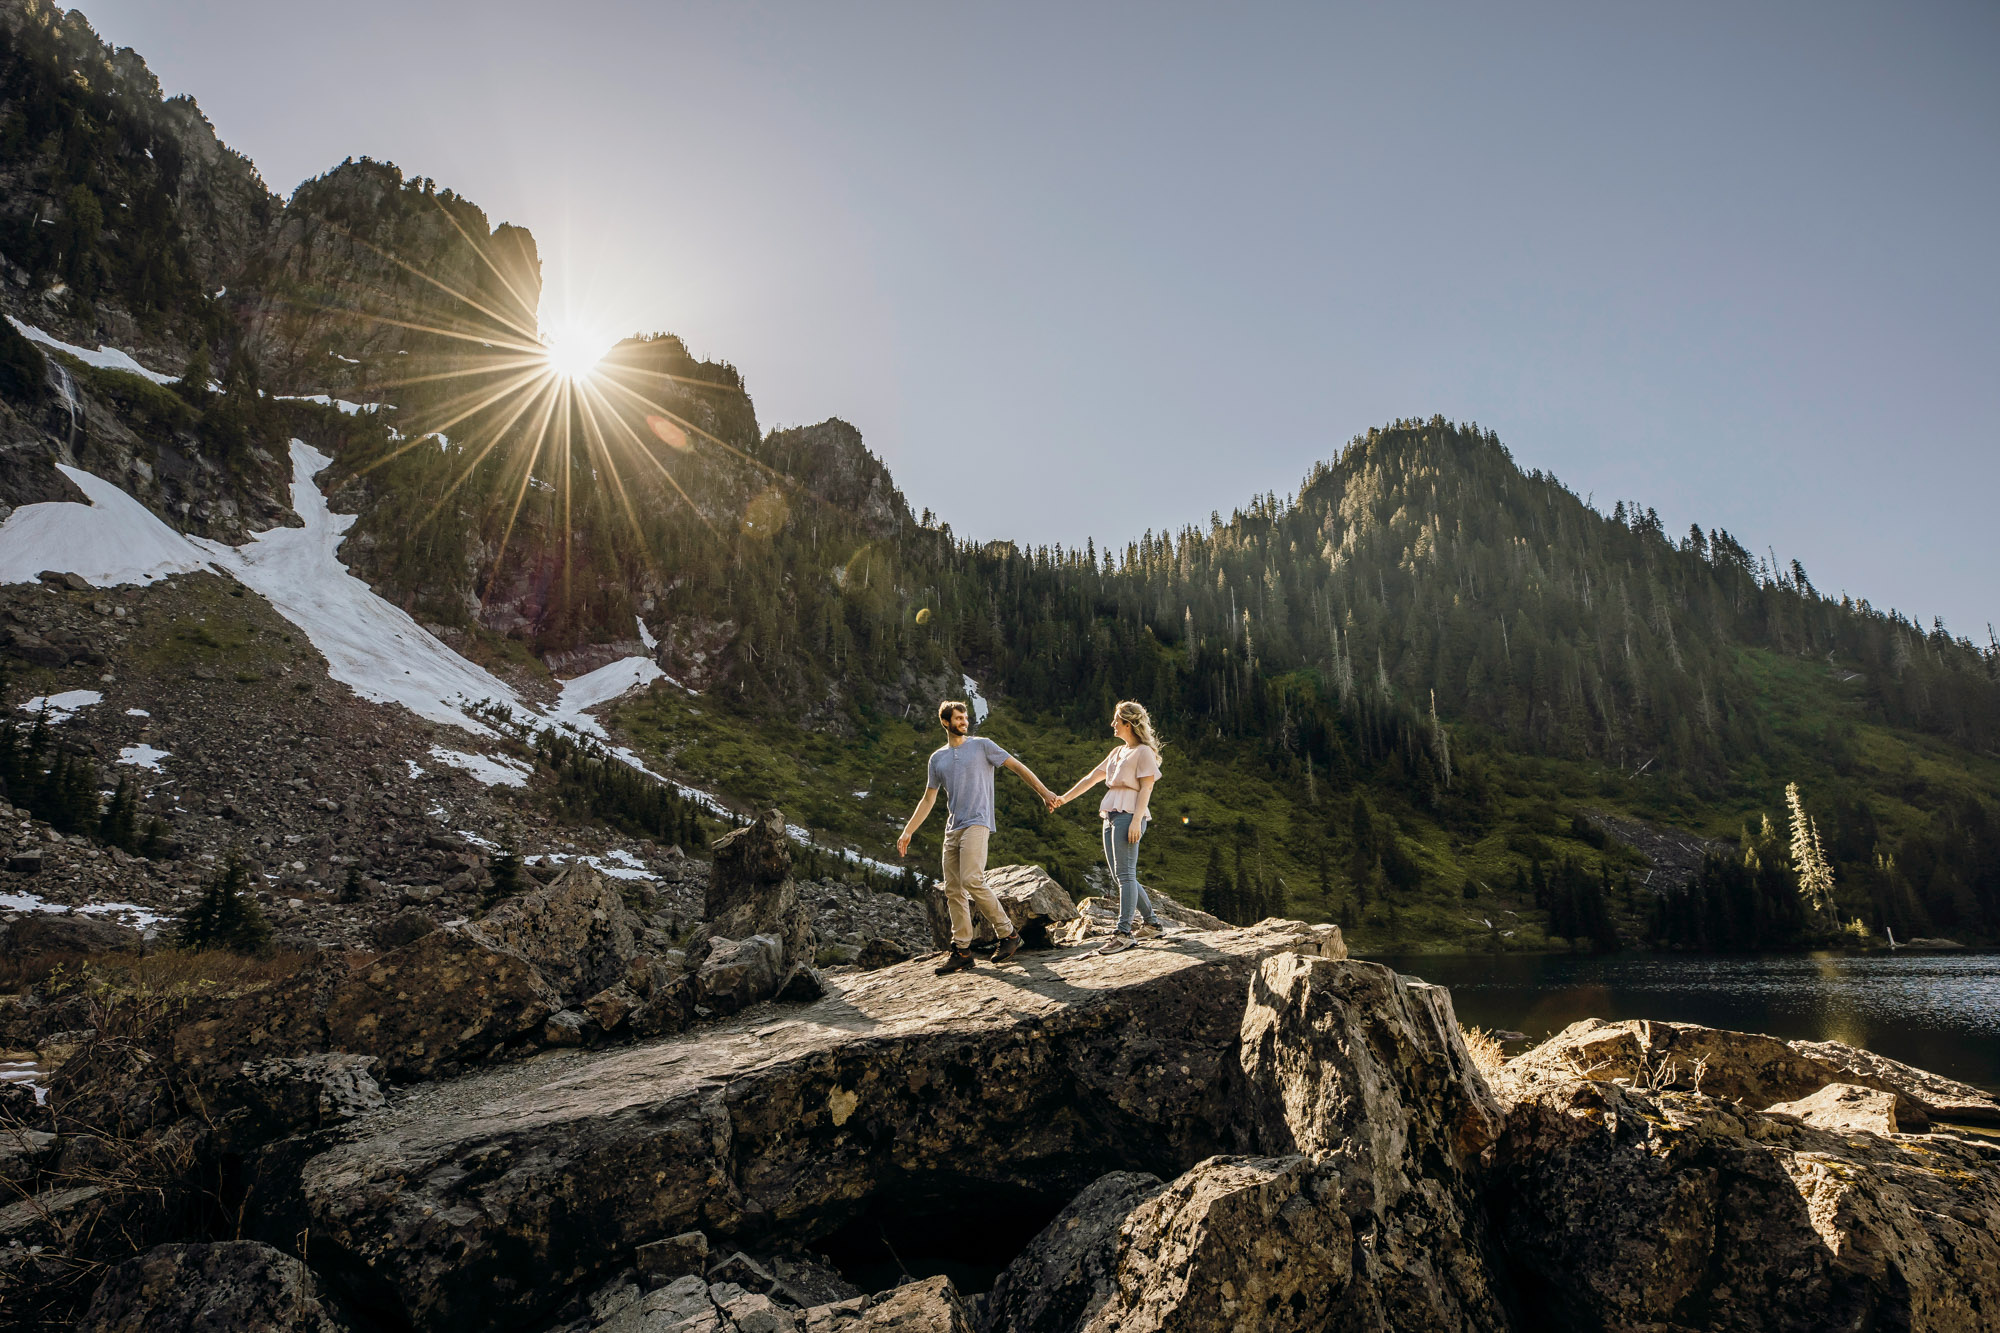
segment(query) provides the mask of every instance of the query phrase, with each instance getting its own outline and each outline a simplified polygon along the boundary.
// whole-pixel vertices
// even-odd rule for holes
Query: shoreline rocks
[[[1580,1023],[1504,1065],[1475,1065],[1446,990],[1346,956],[1338,930],[1273,919],[1243,929],[1187,930],[1113,956],[1059,944],[945,978],[917,959],[866,972],[791,965],[783,1002],[762,998],[814,912],[775,855],[776,812],[742,836],[712,905],[740,940],[696,922],[697,962],[631,928],[616,894],[586,870],[567,871],[478,922],[449,925],[352,973],[335,961],[193,1014],[157,1048],[88,1038],[58,1074],[47,1121],[7,1159],[23,1248],[0,1248],[0,1297],[48,1266],[25,1249],[89,1230],[127,1246],[88,1253],[108,1268],[89,1327],[179,1327],[202,1311],[239,1310],[250,1327],[542,1333],[1044,1333],[1422,1330],[1972,1327],[2000,1304],[2000,1145],[1950,1132],[1935,1111],[1979,1111],[1978,1091],[1855,1049],[1665,1023]],[[243,1239],[187,1230],[197,1210],[132,1212],[124,1161],[178,1171],[171,1188],[241,1221]],[[747,948],[758,957],[736,1013],[715,1017],[722,977]],[[93,1106],[125,1128],[109,1136],[78,1119]],[[280,1296],[299,1323],[255,1322]]]

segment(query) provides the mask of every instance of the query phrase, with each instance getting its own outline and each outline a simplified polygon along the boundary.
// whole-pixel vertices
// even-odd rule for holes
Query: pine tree
[[[232,855],[221,871],[209,882],[195,906],[182,918],[176,932],[176,945],[185,950],[225,949],[239,954],[252,955],[267,953],[271,947],[272,930],[249,889],[249,874],[241,859]]]
[[[121,776],[113,795],[100,818],[98,833],[102,843],[133,852],[137,848],[136,812],[136,795],[129,778]]]
[[[1790,818],[1790,856],[1798,879],[1798,890],[1812,916],[1822,927],[1831,927],[1837,920],[1834,902],[1834,877],[1824,852],[1816,825],[1806,810],[1797,784],[1791,782],[1786,789],[1786,800]]]

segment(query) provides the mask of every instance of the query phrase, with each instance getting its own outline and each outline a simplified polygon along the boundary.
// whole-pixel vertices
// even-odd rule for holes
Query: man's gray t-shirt
[[[984,737],[968,737],[956,747],[947,744],[934,752],[928,761],[927,786],[944,789],[949,813],[946,832],[974,825],[997,831],[994,813],[994,772],[1011,758],[1006,750]]]

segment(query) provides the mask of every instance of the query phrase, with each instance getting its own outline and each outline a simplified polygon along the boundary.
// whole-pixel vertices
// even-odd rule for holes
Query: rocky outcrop
[[[1547,1081],[1560,1085],[1579,1078],[1622,1082],[1658,1090],[1688,1090],[1758,1109],[1805,1098],[1830,1084],[1845,1083],[1897,1093],[1928,1117],[2000,1124],[2000,1105],[1974,1088],[1841,1043],[1784,1042],[1768,1036],[1713,1029],[1691,1024],[1633,1020],[1610,1022],[1588,1019],[1579,1021],[1508,1064],[1509,1076],[1531,1088]]]
[[[719,837],[711,847],[714,858],[704,900],[705,942],[689,959],[699,968],[694,987],[702,1003],[717,1013],[731,1013],[778,994],[798,972],[813,965],[816,939],[810,910],[802,903],[798,884],[791,876],[791,853],[782,813],[771,809],[746,826]]]
[[[1928,1132],[1930,1122],[1922,1108],[1900,1094],[1834,1082],[1805,1098],[1764,1108],[1768,1114],[1793,1116],[1814,1127],[1835,1132],[1865,1132],[1879,1134]]]
[[[310,1270],[297,1258],[253,1241],[161,1245],[110,1268],[78,1326],[79,1333],[350,1333],[351,1325],[337,1313]]]
[[[333,1049],[379,1056],[392,1077],[425,1078],[477,1061],[524,1034],[538,1029],[545,1019],[562,1007],[561,998],[525,957],[485,941],[471,930],[443,929],[388,954],[336,988],[325,1011],[326,1043]]]
[[[471,933],[528,961],[558,995],[567,1001],[580,999],[623,981],[637,950],[630,911],[612,883],[585,865],[564,868],[553,881],[498,904],[470,927]]]
[[[667,994],[674,972],[638,954],[629,911],[603,878],[587,867],[573,867],[472,923],[433,930],[350,974],[343,964],[328,960],[271,987],[211,1002],[192,1012],[173,1034],[172,1047],[179,1069],[202,1087],[231,1083],[244,1063],[332,1052],[378,1058],[382,1072],[399,1079],[425,1078],[475,1065],[506,1046],[541,1039],[548,1021],[571,1004],[587,1005],[611,988],[628,1000],[616,1010],[618,1020],[650,1010],[650,1032],[674,1030],[685,1023],[690,1006],[685,997]]]
[[[985,883],[993,892],[1028,947],[1041,947],[1051,942],[1051,932],[1078,919],[1078,910],[1067,892],[1038,865],[1009,865],[986,870]],[[935,944],[941,948],[950,943],[951,929],[949,912],[940,882],[924,897]],[[991,925],[976,910],[973,914],[974,946],[991,944],[997,939]]]
[[[657,1043],[595,1054],[565,1053],[423,1089],[358,1123],[346,1140],[304,1163],[292,1185],[275,1174],[258,1185],[289,1234],[309,1225],[316,1255],[386,1317],[424,1330],[520,1322],[647,1242],[696,1229],[726,1240],[779,1233],[807,1239],[839,1228],[867,1202],[909,1190],[912,1209],[924,1207],[925,1182],[953,1181],[954,1207],[976,1207],[979,1189],[1031,1190],[1064,1199],[1108,1170],[1135,1169],[1171,1176],[1229,1146],[1244,992],[1261,958],[1319,943],[1297,923],[1270,923],[1106,958],[1086,953],[1053,955],[1020,969],[937,978],[923,962],[830,978],[827,998],[800,1010],[764,1011]]]
[[[1477,1177],[1479,1158],[1499,1132],[1502,1112],[1465,1051],[1447,993],[1373,964],[1279,952],[1262,960],[1250,980],[1238,1047],[1237,1142],[1267,1155],[1211,1158],[1159,1188],[1138,1180],[1101,1182],[1037,1239],[998,1282],[989,1313],[995,1330],[1308,1330],[1331,1328],[1463,1329],[1506,1326],[1505,1282],[1483,1232]],[[1112,1218],[1121,1197],[1134,1201],[1121,1219]],[[1048,1298],[1030,1294],[1045,1282]]]
[[[1893,1092],[1919,1108],[1929,1117],[1970,1124],[2000,1125],[2000,1102],[1974,1087],[1844,1043],[1795,1041],[1788,1044],[1800,1055],[1819,1062],[1846,1083]]]
[[[1547,1079],[1511,1109],[1486,1195],[1496,1235],[1509,1258],[1524,1311],[1544,1327],[1612,1330],[1726,1328],[1805,1330],[1895,1328],[1939,1331],[1990,1326],[2000,1289],[2000,1151],[1960,1140],[1827,1131],[1785,1115],[1765,1115],[1692,1091],[1647,1092],[1610,1082]]]

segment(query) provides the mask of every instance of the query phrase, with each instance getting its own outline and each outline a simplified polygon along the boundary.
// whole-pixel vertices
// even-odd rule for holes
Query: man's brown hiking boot
[[[974,957],[970,949],[961,949],[954,947],[948,951],[945,961],[935,969],[935,974],[942,976],[962,970],[971,969],[974,965]]]
[[[996,964],[1005,962],[1010,959],[1020,950],[1022,942],[1020,935],[1018,931],[998,941],[992,955],[992,961]]]

